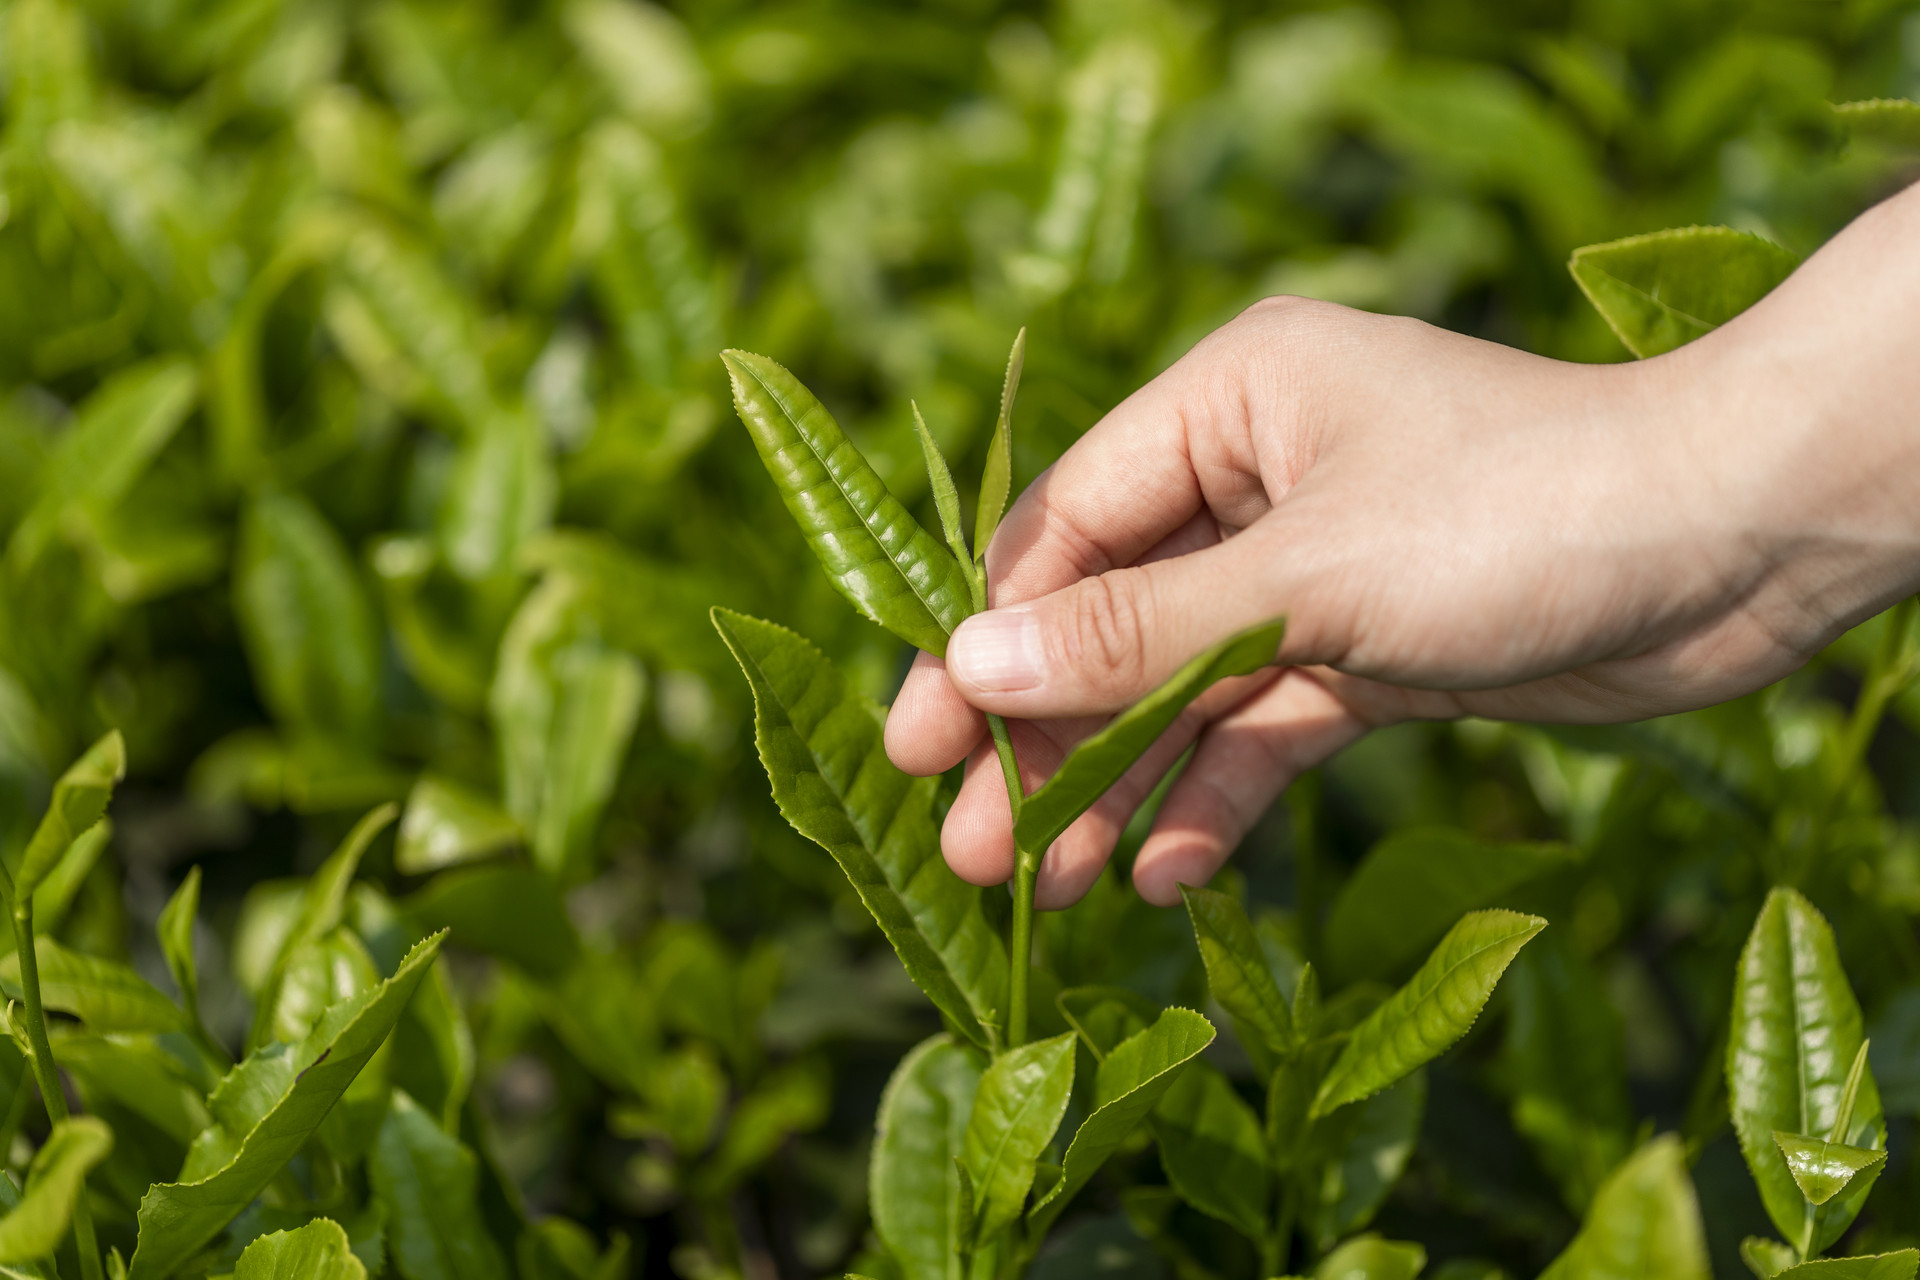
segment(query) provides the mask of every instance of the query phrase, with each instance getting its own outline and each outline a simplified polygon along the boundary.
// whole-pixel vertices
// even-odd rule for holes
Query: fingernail
[[[1025,610],[999,610],[969,617],[953,632],[947,655],[948,673],[964,684],[983,692],[1013,692],[1036,688],[1042,681],[1042,648],[1037,619]]]

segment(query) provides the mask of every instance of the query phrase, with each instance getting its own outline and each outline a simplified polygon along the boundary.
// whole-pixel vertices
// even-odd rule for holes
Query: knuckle
[[[1101,692],[1115,692],[1137,686],[1144,672],[1149,608],[1143,577],[1131,571],[1119,570],[1086,580],[1075,594],[1063,634],[1069,668],[1079,671]]]

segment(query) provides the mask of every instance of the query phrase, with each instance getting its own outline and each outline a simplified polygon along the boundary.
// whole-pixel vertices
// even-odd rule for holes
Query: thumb
[[[1296,575],[1277,569],[1295,557],[1277,554],[1286,538],[1278,509],[1236,536],[1196,552],[1087,577],[1050,595],[968,617],[951,635],[946,672],[957,692],[981,710],[1024,719],[1046,719],[1112,713],[1132,704],[1203,649],[1245,628],[1298,609]],[[1290,662],[1300,647],[1290,633],[1282,651]]]

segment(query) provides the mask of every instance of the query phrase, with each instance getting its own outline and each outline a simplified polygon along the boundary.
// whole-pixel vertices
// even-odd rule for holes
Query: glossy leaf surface
[[[1699,1210],[1680,1141],[1669,1134],[1649,1143],[1612,1174],[1596,1194],[1579,1234],[1543,1275],[1541,1280],[1708,1280],[1711,1274]]]
[[[1758,236],[1724,227],[1693,227],[1656,232],[1578,249],[1568,265],[1578,285],[1631,352],[1642,359],[1669,351],[1725,323],[1760,299],[1789,275],[1799,263],[1798,255]]]
[[[723,354],[732,382],[736,408],[788,509],[833,583],[862,614],[919,648],[943,657],[948,635],[971,611],[971,593],[963,566],[902,506],[812,393],[781,366],[761,356],[733,350]]]
[[[1035,1178],[1035,1162],[1050,1143],[1064,1115],[1072,1088],[1075,1062],[1075,1035],[1069,1033],[1014,1048],[997,1059],[981,1077],[959,1157],[971,1181],[978,1208],[977,1239],[987,1240],[1020,1215]]]
[[[1019,848],[1037,854],[1044,852],[1076,818],[1101,797],[1201,693],[1222,679],[1251,673],[1274,662],[1284,631],[1284,621],[1274,621],[1243,631],[1193,658],[1170,678],[1073,749],[1048,781],[1025,799],[1014,833]]]
[[[1320,1116],[1376,1093],[1443,1052],[1469,1030],[1515,954],[1548,923],[1542,918],[1504,910],[1487,910],[1466,915],[1439,943],[1413,978],[1358,1025],[1318,1089],[1310,1114]]]
[[[1275,1061],[1292,1050],[1295,1037],[1290,1009],[1282,996],[1251,923],[1240,904],[1228,895],[1210,889],[1180,886],[1205,969],[1210,993],[1251,1041],[1245,1048],[1266,1075]]]
[[[151,1186],[139,1205],[139,1241],[129,1269],[131,1280],[162,1277],[213,1237],[257,1196],[309,1139],[387,1037],[439,949],[442,934],[415,945],[393,976],[371,992],[328,1011],[301,1045],[260,1049],[232,1070],[209,1101],[216,1122],[196,1139],[177,1182]]]
[[[1324,1257],[1314,1271],[1314,1280],[1414,1280],[1426,1266],[1426,1250],[1417,1244],[1388,1241],[1376,1235],[1365,1235],[1344,1243]]]
[[[1887,1159],[1887,1151],[1869,1149],[1776,1131],[1773,1137],[1797,1186],[1810,1204],[1823,1206],[1859,1179],[1871,1183]]]
[[[715,610],[714,621],[746,673],[755,697],[755,740],[782,813],[795,828],[833,855],[922,991],[970,1038],[988,1045],[988,1029],[1005,1010],[1007,973],[1005,948],[985,914],[982,891],[957,879],[941,856],[933,809],[936,779],[910,779],[884,757],[881,710],[854,691],[815,647],[786,629],[725,610]]]
[[[1150,1112],[1188,1064],[1214,1040],[1214,1028],[1204,1017],[1190,1010],[1173,1008],[1163,1011],[1151,1026],[1116,1045],[1099,1064],[1093,1096],[1094,1109],[1078,1127],[1065,1153],[1061,1180],[1037,1199],[1029,1217],[1042,1233]]]
[[[0,1219],[0,1263],[26,1263],[51,1255],[68,1232],[75,1203],[84,1192],[86,1173],[105,1159],[115,1144],[112,1130],[98,1117],[77,1116],[58,1121],[32,1160],[19,1203]]]
[[[1846,1145],[1871,1149],[1885,1146],[1881,1104],[1870,1071],[1862,1079],[1848,1134],[1832,1135],[1848,1076],[1863,1041],[1861,1013],[1841,965],[1832,931],[1818,911],[1798,892],[1778,887],[1769,894],[1743,950],[1736,973],[1726,1065],[1729,1107],[1743,1153],[1780,1237],[1799,1243],[1806,1228],[1803,1195],[1773,1137],[1775,1131],[1840,1138]],[[1858,1214],[1864,1195],[1848,1191],[1817,1209],[1814,1249],[1825,1249]]]
[[[334,1221],[321,1217],[297,1229],[276,1232],[259,1237],[244,1250],[235,1267],[232,1280],[366,1280],[368,1270],[352,1252],[346,1232]]]
[[[1789,1267],[1774,1274],[1784,1280],[1913,1280],[1920,1267],[1920,1250],[1910,1248],[1877,1255],[1816,1260]]]
[[[958,493],[947,462],[925,421],[916,403],[912,407],[915,430],[920,446],[943,535],[952,554],[965,567],[971,560],[962,526]]]

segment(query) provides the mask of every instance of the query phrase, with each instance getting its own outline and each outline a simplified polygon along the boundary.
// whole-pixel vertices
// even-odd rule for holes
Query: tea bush
[[[1282,291],[1414,315],[1570,360],[1667,350],[1737,313],[1859,210],[1912,174],[1920,80],[1920,18],[1900,0],[1287,7],[1163,0],[635,3],[631,0],[9,0],[1,17],[0,834],[13,927],[1,941],[0,1271],[20,1275],[594,1279],[627,1276],[1496,1276],[1913,1275],[1920,1260],[1920,970],[1914,607],[1903,604],[1779,687],[1713,710],[1615,730],[1414,724],[1374,736],[1299,785],[1185,915],[1144,907],[1115,872],[1060,914],[952,879],[933,834],[953,780],[906,780],[878,755],[878,712],[910,655],[979,605],[974,565],[998,506],[1100,413],[1245,303]],[[749,440],[845,430],[849,510],[886,501],[904,543],[822,572]],[[1206,656],[1106,732],[1075,773],[1021,801],[1030,856],[1152,735],[1156,711],[1272,654],[1272,631]],[[860,584],[903,572],[939,575],[938,607],[903,619]],[[794,420],[751,394],[772,383],[833,410]]]

